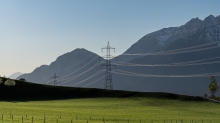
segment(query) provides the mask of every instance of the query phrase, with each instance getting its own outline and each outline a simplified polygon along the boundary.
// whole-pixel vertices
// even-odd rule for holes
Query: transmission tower
[[[54,76],[53,76],[50,78],[55,80],[53,81],[55,86],[57,85],[58,81],[59,78],[61,78],[57,76],[55,72]]]
[[[115,48],[110,47],[109,43],[108,41],[107,47],[102,48],[102,53],[104,48],[105,50],[106,48],[106,56],[104,56],[105,62],[105,63],[101,65],[101,67],[104,66],[106,67],[105,76],[105,81],[104,88],[106,89],[113,90],[112,76],[111,69],[112,66],[115,66],[116,69],[116,66],[111,64],[111,60],[113,57],[110,53],[111,49],[114,49],[115,52]]]

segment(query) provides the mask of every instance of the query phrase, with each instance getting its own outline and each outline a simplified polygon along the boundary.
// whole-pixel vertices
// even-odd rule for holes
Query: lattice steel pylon
[[[60,77],[57,76],[55,72],[54,76],[50,77],[55,80],[53,81],[55,86],[59,83],[57,82]]]
[[[113,90],[113,85],[112,78],[111,67],[113,66],[117,67],[116,66],[111,64],[111,60],[113,57],[110,53],[111,49],[114,49],[115,52],[115,48],[110,47],[110,45],[108,41],[107,47],[102,48],[102,53],[104,48],[105,50],[106,48],[106,56],[102,57],[105,59],[105,63],[101,65],[101,67],[104,66],[106,67],[105,76],[105,81],[104,88],[106,89]]]

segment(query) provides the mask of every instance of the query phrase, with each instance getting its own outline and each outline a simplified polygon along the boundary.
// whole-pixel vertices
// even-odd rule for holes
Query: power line
[[[66,81],[61,83],[64,84],[77,78],[91,70],[103,62],[99,62],[89,68],[85,71],[79,74],[69,78],[64,77],[60,79],[61,81],[68,80]],[[47,81],[47,83],[48,83],[48,82]]]
[[[220,61],[214,61],[212,62],[197,63],[185,64],[136,64],[126,65],[120,64],[116,64],[114,65],[127,66],[144,66],[148,67],[159,66],[188,66],[203,65],[216,64],[220,63]]]
[[[89,68],[85,71],[84,71],[81,73],[72,77],[67,78],[65,77],[62,79],[60,80],[65,80],[74,79],[84,74],[85,73],[86,73],[97,66],[103,62],[99,62]]]
[[[36,81],[38,82],[36,83],[41,82],[51,77],[51,75],[52,75],[54,74],[50,74],[50,75],[39,81]],[[50,82],[50,81],[49,80],[49,82]]]
[[[97,82],[103,78],[107,76],[106,75],[102,77],[86,85],[82,86],[83,87],[84,87],[88,86]],[[114,72],[116,70],[111,71]]]
[[[205,48],[191,50],[183,51],[175,52],[171,52],[165,51],[167,52],[160,52],[148,53],[142,54],[144,53],[140,54],[121,54],[124,55],[129,55],[133,56],[136,55],[140,56],[141,55],[145,56],[152,55],[163,55],[178,54],[185,53],[194,52],[207,50],[212,49],[219,48],[220,46],[214,46]]]
[[[125,66],[145,66],[149,67],[158,66],[189,66],[198,65],[202,65],[215,64],[220,63],[220,61],[205,62],[200,63],[196,63],[196,62],[208,60],[219,58],[220,58],[220,57],[214,57],[216,58],[212,58],[199,60],[184,62],[175,63],[165,64],[139,64],[131,63],[121,62],[121,64],[116,64],[114,65]]]
[[[213,62],[209,62],[201,63],[197,63],[198,65],[201,64],[205,64],[218,63],[218,60],[217,62],[215,61]],[[213,58],[208,58],[210,59],[205,59],[193,61],[190,61],[187,63],[199,61],[203,61],[211,59],[215,59]],[[190,64],[188,65],[192,65],[194,64]],[[216,58],[218,58],[217,56]]]
[[[106,70],[100,70],[98,71],[92,75],[85,79],[81,81],[77,82],[73,84],[67,85],[68,86],[75,86],[84,82],[87,80],[88,80],[98,75],[104,71]]]
[[[102,72],[107,70],[99,70],[99,71],[95,73],[89,77],[79,82],[73,83],[75,84],[65,85],[68,86],[75,86],[84,82],[89,79],[94,77],[100,74]],[[74,78],[70,80],[63,83],[62,84],[72,81],[74,79],[76,78]],[[97,66],[97,65],[96,64],[96,66]],[[113,71],[114,71],[114,70],[113,69]],[[104,75],[104,77],[105,77],[105,76]]]
[[[212,42],[212,43],[200,45],[201,46],[197,46],[186,48],[180,49],[168,51],[155,53],[154,54],[150,53],[152,54],[121,54],[124,55],[161,55],[176,54],[181,53],[192,52],[205,50],[215,48],[219,48],[217,47],[213,47],[198,49],[188,51],[184,51],[173,53],[170,51],[177,51],[195,48],[209,45],[216,43],[220,43],[218,42]],[[199,63],[196,64],[207,64],[218,63],[215,61],[213,62]],[[195,31],[196,28],[193,28],[195,29],[191,29]],[[189,65],[193,65],[195,64],[191,64]],[[61,78],[67,77],[65,76]],[[162,36],[157,36],[160,37]],[[208,27],[207,25],[206,27]],[[198,27],[197,29],[199,29]],[[177,34],[176,32],[175,34]],[[169,35],[171,35],[170,33]],[[69,69],[68,67],[67,69]],[[60,72],[59,70],[58,72]]]
[[[173,52],[177,51],[186,50],[197,48],[206,46],[215,44],[220,43],[220,41],[214,41],[216,42],[207,43],[199,45],[189,47],[178,49],[165,51],[157,52],[158,53],[162,53],[167,52],[165,53]]]
[[[210,64],[219,63],[219,61],[215,61],[213,62],[207,62],[203,63],[189,64],[181,64],[177,63],[167,64],[162,64],[148,65],[134,64],[129,64],[126,66],[182,66],[197,65]],[[83,67],[77,70],[72,73],[70,74],[72,74],[86,66],[88,63],[87,64],[83,66]],[[66,78],[69,79],[73,79],[72,78],[74,79],[78,77],[78,75],[70,78]],[[208,43],[210,44],[219,43],[217,42],[211,42],[213,43]],[[65,77],[71,75],[69,74],[63,77],[60,78],[65,78]],[[205,50],[203,49],[196,49],[197,51],[200,50]],[[208,44],[202,44],[204,45],[200,45],[200,46],[204,46]],[[114,58],[110,55],[109,59],[112,58]],[[121,64],[115,64],[118,65],[123,65]],[[186,52],[190,52],[188,51],[183,51]],[[194,46],[197,47],[199,46]],[[95,58],[92,60],[93,61]],[[200,61],[202,60],[197,60]],[[206,47],[205,49],[207,49]],[[183,61],[182,63],[184,63]],[[63,79],[65,80],[67,79]]]
[[[169,63],[172,64],[180,64],[193,63],[205,61],[212,60],[220,58],[220,57],[213,57],[215,58],[210,58],[198,60],[190,61],[185,62],[173,63]],[[118,63],[126,64],[131,65],[129,64],[134,64],[134,63],[120,62]]]
[[[58,73],[64,71],[73,67],[74,66],[75,66],[85,60],[92,55],[94,54],[92,54],[90,55],[84,59],[69,67],[62,70],[55,72]],[[50,76],[54,74],[52,74],[39,81],[36,82],[41,82],[45,80],[47,80],[45,79],[52,77]]]
[[[94,68],[100,64],[100,62],[91,67],[87,70],[73,77],[64,79],[62,80],[67,80],[67,81],[61,83],[63,84],[67,83],[75,79],[89,71]],[[68,80],[68,79],[69,79],[70,80]]]
[[[84,86],[81,87],[85,87],[97,82],[98,81],[105,77],[106,76],[104,76],[100,78]]]
[[[201,28],[208,27],[210,27],[219,23],[220,23],[220,22],[218,22],[216,23],[208,25],[210,26],[204,25],[197,28],[193,28],[193,29],[182,32],[177,32],[177,31],[174,33],[168,34],[170,35],[169,36],[179,34],[181,33],[181,36],[183,32],[184,33],[197,30]],[[68,69],[74,66],[79,63],[80,63],[88,58],[86,56],[86,58],[80,61],[74,65],[65,69],[55,72],[58,73]],[[168,36],[168,35],[162,35],[164,36],[159,36],[148,38],[144,38],[147,39],[152,39],[160,37],[161,39],[161,37],[165,37]],[[52,74],[39,81],[36,82],[41,82],[45,80],[51,76],[52,75],[54,74]],[[129,54],[121,54],[124,55],[131,55]],[[149,55],[151,55],[150,53]],[[90,57],[89,55],[88,57]]]
[[[199,26],[201,27],[191,29],[186,31],[186,30],[182,32],[180,31],[181,32],[176,32],[178,31],[177,29],[175,33],[171,33],[167,35],[159,36],[157,36],[149,38],[145,38],[145,40],[148,39],[152,39],[159,38],[160,36],[160,38],[164,37],[169,36],[180,34],[181,34],[182,37],[183,33],[185,33],[198,30],[199,29],[206,27],[210,27],[219,23],[220,23],[220,22],[216,22],[218,23],[211,24],[207,26],[208,25]],[[147,35],[151,36],[148,34],[144,36],[149,36]],[[177,26],[177,28],[178,28],[178,27]]]
[[[210,27],[219,23],[220,23],[220,22],[218,22],[216,23],[208,25],[210,26],[204,25],[200,27],[191,29],[191,30],[186,31],[184,32],[194,31],[204,27]],[[124,55],[163,55],[160,53],[164,53],[164,51],[160,52],[155,52],[155,54],[149,53],[151,54],[139,54],[141,53],[137,54],[121,54]],[[182,36],[182,32],[176,32],[178,33],[174,33],[162,36],[157,36],[150,38],[144,38],[147,39],[151,39],[158,38],[161,37],[159,38],[164,37],[174,35],[181,33]],[[199,46],[188,47],[191,48],[193,48],[200,47],[213,44],[218,43],[220,43],[220,41],[216,41],[218,42],[214,42],[206,44],[198,45]],[[177,51],[181,50],[188,49],[188,48],[183,48],[183,49],[170,50],[173,51]],[[173,53],[168,53],[171,54]],[[167,54],[162,54],[165,55]]]
[[[75,73],[83,68],[93,61],[97,58],[100,56],[98,56],[96,57],[86,64],[80,68],[73,72],[67,75],[60,77],[63,78]]]
[[[191,49],[201,47],[214,44],[219,43],[220,43],[220,41],[216,41],[216,42],[209,43],[195,46],[186,48],[179,49],[166,51],[159,52],[155,52],[144,54],[121,54],[124,55],[163,55],[174,54],[183,53],[190,52],[199,51],[206,50],[214,48],[218,48],[219,46],[210,47],[208,48],[197,49],[185,51],[180,52],[182,51],[180,50],[184,50]],[[75,73],[76,72],[80,70],[90,63],[98,57],[100,56],[98,56],[96,57],[86,64],[80,68],[73,72],[65,76],[61,77],[61,79],[65,77]],[[63,70],[57,72],[60,72],[68,69],[78,64],[79,63],[80,63],[85,60],[87,60],[85,59],[91,56],[89,56],[87,57],[74,65]],[[36,82],[40,82],[44,80],[45,80],[51,76],[52,74],[51,75],[39,81]],[[51,82],[51,80],[47,82],[44,84],[49,84],[47,83]],[[179,52],[173,52],[172,54],[172,51],[181,51]],[[114,58],[112,55],[110,58]]]
[[[73,67],[80,63],[81,63],[88,58],[94,54],[92,54],[90,55],[85,58],[81,60],[75,64],[69,67],[59,71],[56,72],[58,73],[64,71]]]
[[[197,74],[183,75],[160,75],[146,74],[137,73],[131,72],[120,70],[116,70],[116,72],[112,72],[112,73],[124,75],[133,76],[148,77],[157,77],[172,78],[183,78],[198,77],[209,77],[210,75],[219,76],[220,76],[220,72],[211,73]],[[120,72],[117,72],[118,71]]]
[[[99,56],[96,57],[83,66],[75,71],[70,73],[67,75],[60,77],[60,79],[64,78],[73,74],[80,70],[86,66],[97,58]],[[51,81],[49,81],[44,84],[47,84]]]
[[[99,71],[87,78],[79,82],[69,85],[66,86],[73,86],[71,85],[75,86],[84,82],[89,79],[94,77],[98,75],[104,71],[106,70],[99,70]],[[84,86],[81,87],[85,87],[94,83],[95,83],[101,79],[105,77],[106,77],[106,75],[102,77]],[[114,69],[113,71],[115,71]]]

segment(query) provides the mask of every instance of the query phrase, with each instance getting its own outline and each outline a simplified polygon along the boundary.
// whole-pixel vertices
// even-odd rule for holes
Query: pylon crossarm
[[[114,49],[115,51],[115,48],[111,47],[104,47],[101,49]]]
[[[108,47],[104,47],[101,49],[108,49]]]
[[[114,49],[115,51],[115,48],[111,47],[108,48],[110,49]]]

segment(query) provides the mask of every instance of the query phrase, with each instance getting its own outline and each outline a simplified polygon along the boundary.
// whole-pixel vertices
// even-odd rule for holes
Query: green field
[[[216,103],[204,100],[200,97],[187,96],[167,93],[151,92],[138,92],[124,91],[110,90],[86,88],[80,88],[56,86],[44,85],[15,80],[16,84],[15,86],[5,86],[4,84],[0,84],[0,123],[72,123],[220,123],[220,103]],[[2,79],[6,82],[6,77]]]
[[[0,123],[15,122],[22,122],[22,115],[23,117],[23,122],[28,122],[32,123],[32,116],[34,123],[86,123],[126,123],[165,123],[201,123],[205,123],[209,122],[214,123],[220,123],[220,104],[206,101],[185,101],[173,99],[154,98],[140,97],[132,97],[128,98],[81,98],[61,100],[35,101],[20,102],[12,101],[13,102],[5,101],[0,101],[0,112],[1,114],[0,119]],[[3,121],[2,118],[2,113],[3,115]]]

